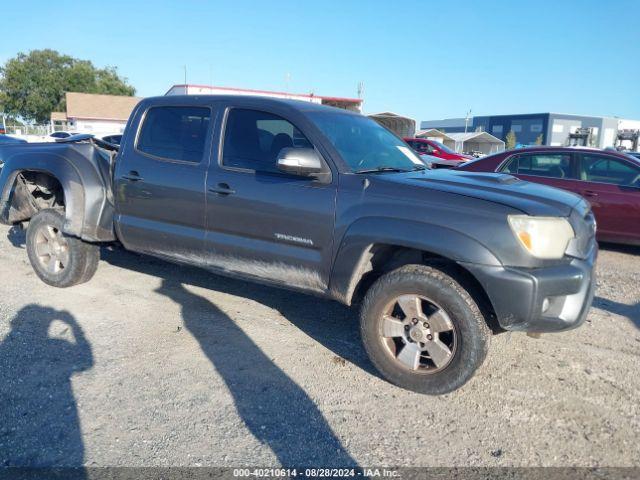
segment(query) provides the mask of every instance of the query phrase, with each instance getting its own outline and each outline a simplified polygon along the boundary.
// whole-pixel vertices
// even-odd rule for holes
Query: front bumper
[[[460,264],[472,273],[484,288],[492,304],[500,325],[504,330],[542,333],[563,331],[578,327],[584,322],[592,302],[595,290],[595,264],[598,252],[597,245],[593,241],[593,246],[585,259],[574,258],[569,263],[557,266],[533,269],[487,266],[472,264]]]

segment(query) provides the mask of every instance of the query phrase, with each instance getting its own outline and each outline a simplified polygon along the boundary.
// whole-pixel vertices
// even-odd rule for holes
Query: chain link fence
[[[51,129],[50,125],[14,125],[8,124],[5,126],[6,134],[11,135],[15,135],[20,136],[24,135],[37,136],[46,136],[51,133]]]

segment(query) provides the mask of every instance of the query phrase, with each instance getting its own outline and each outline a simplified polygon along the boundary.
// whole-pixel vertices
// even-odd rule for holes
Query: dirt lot
[[[213,276],[196,269],[180,267],[121,251],[104,251],[97,275],[90,283],[62,291],[40,283],[28,264],[22,233],[1,227],[0,242],[0,465],[172,465],[253,466],[334,464],[444,466],[459,465],[631,466],[640,464],[640,362],[640,249],[605,247],[600,253],[598,295],[588,321],[580,330],[533,339],[521,334],[495,336],[489,358],[476,377],[460,391],[441,397],[420,396],[394,387],[377,377],[360,346],[355,313],[339,305],[298,294]]]

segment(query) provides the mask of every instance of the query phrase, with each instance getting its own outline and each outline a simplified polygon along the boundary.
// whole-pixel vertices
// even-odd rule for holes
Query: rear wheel
[[[65,235],[62,231],[64,217],[61,211],[53,209],[45,209],[37,213],[30,221],[27,231],[26,246],[29,259],[35,272],[41,280],[52,286],[63,288],[86,282],[91,279],[97,268],[99,260],[99,247],[85,242],[77,238]]]
[[[459,388],[470,379],[486,357],[490,339],[490,331],[483,316],[473,298],[452,277],[437,269],[422,265],[408,265],[387,274],[378,279],[366,294],[361,311],[361,329],[364,345],[372,361],[385,378],[397,385],[417,392],[429,394],[443,394]]]

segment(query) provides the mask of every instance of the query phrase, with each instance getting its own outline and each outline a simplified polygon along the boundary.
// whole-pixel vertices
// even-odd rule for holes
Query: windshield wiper
[[[367,173],[390,172],[399,172],[403,173],[415,171],[422,171],[428,168],[424,165],[415,165],[409,169],[405,169],[396,167],[384,166],[368,169],[364,169],[353,171],[357,174]]]
[[[354,173],[358,174],[367,173],[390,172],[408,172],[413,170],[411,170],[403,169],[395,167],[385,166],[381,166],[379,167],[368,169],[363,169],[354,171]]]

